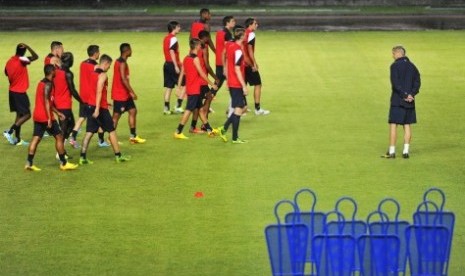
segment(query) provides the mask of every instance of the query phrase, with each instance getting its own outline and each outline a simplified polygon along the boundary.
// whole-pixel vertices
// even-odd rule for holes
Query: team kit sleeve
[[[235,64],[236,66],[240,66],[243,58],[243,54],[241,50],[239,49],[238,48],[235,52],[234,57],[235,55]]]

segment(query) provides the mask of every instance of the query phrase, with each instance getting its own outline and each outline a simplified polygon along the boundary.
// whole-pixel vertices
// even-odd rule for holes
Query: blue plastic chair
[[[325,234],[321,235],[316,235],[312,240],[312,251],[315,258],[316,274],[327,276],[338,275],[336,276],[354,275],[355,269],[356,247],[356,239],[351,235],[346,235],[342,234],[344,227],[344,218],[342,214],[336,211],[333,211],[327,214],[327,217],[336,214],[338,223],[337,232],[336,234],[329,234],[326,226]]]
[[[399,221],[400,205],[395,199],[391,198],[386,198],[381,201],[378,206],[378,212],[385,214],[386,218],[380,221],[372,222],[368,224],[370,234],[374,234],[377,235],[381,234],[390,235],[394,235],[398,237],[400,241],[400,247],[398,267],[398,271],[400,275],[405,275],[406,268],[407,262],[407,244],[405,234],[406,230],[410,224],[408,221]],[[396,208],[396,213],[390,216],[382,208],[388,203],[393,203]]]
[[[335,211],[338,212],[343,213],[341,210],[341,203],[347,202],[353,205],[353,211],[350,216],[346,216],[347,220],[345,220],[341,226],[339,221],[328,221],[328,219],[326,223],[327,225],[328,233],[334,233],[338,232],[342,225],[342,232],[341,234],[353,236],[356,241],[361,235],[367,234],[367,225],[365,221],[356,219],[357,210],[358,210],[357,204],[355,200],[349,197],[342,197],[336,202],[335,207]],[[356,270],[360,270],[360,265],[359,258],[358,254],[356,254],[355,261],[355,266]]]
[[[446,198],[444,192],[438,188],[430,188],[424,193],[423,198],[423,202],[427,202],[434,203],[436,211],[432,212],[428,210],[428,204],[425,206],[427,210],[417,210],[413,217],[414,224],[427,225],[439,225],[443,226],[447,228],[449,232],[449,239],[447,242],[447,260],[450,260],[450,255],[454,230],[455,222],[455,214],[449,211],[445,211],[444,209]],[[437,203],[427,198],[434,192],[438,193],[441,199],[441,201]],[[446,264],[446,274],[448,270],[448,261]]]
[[[290,213],[285,216],[286,223],[293,223],[297,222],[306,225],[309,231],[308,236],[308,240],[311,241],[315,235],[321,235],[324,231],[326,218],[326,214],[322,212],[315,211],[315,207],[317,200],[316,194],[312,190],[308,189],[301,189],[295,194],[294,199],[294,203],[297,208],[297,212]],[[308,209],[303,209],[299,203],[300,196],[305,193],[308,193],[312,199],[311,208],[309,208],[309,211],[303,211]],[[307,251],[306,255],[308,264],[310,263],[311,270],[311,274],[315,273],[314,272],[314,263],[315,265],[314,257],[312,253],[312,248],[310,241],[307,246]]]
[[[371,218],[375,215],[379,215],[381,222],[381,233],[372,233],[359,237],[357,241],[360,263],[360,275],[367,276],[395,276],[399,275],[399,259],[401,244],[400,238],[396,235],[387,234],[389,225],[389,221],[387,215],[379,211],[374,211],[367,218],[367,224],[372,225]]]
[[[265,229],[265,233],[271,266],[272,274],[274,276],[282,276],[286,275],[293,276],[304,276],[308,237],[308,228],[304,224],[294,223],[286,223],[282,224],[278,214],[278,208],[284,204],[290,204],[294,211],[298,210],[293,202],[288,200],[284,200],[277,203],[274,210],[275,216],[277,220],[277,224],[267,226]]]

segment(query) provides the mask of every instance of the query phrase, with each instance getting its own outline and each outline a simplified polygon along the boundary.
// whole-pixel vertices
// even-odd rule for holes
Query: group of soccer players
[[[263,109],[260,104],[261,94],[261,79],[257,62],[255,58],[255,32],[259,23],[253,18],[248,18],[243,26],[238,26],[233,16],[227,16],[223,18],[223,29],[216,31],[216,47],[211,39],[209,22],[212,16],[208,9],[200,9],[200,18],[191,25],[189,44],[190,51],[181,63],[179,55],[179,45],[176,35],[182,30],[180,25],[176,20],[168,23],[168,33],[164,39],[163,46],[165,61],[163,69],[164,75],[165,96],[164,114],[171,114],[170,105],[170,96],[173,89],[178,86],[178,100],[174,113],[184,113],[174,134],[175,139],[189,139],[183,133],[183,128],[192,113],[192,119],[189,133],[203,133],[207,132],[209,137],[218,136],[225,142],[227,142],[226,132],[231,124],[233,130],[232,143],[239,144],[248,142],[239,138],[238,134],[240,119],[248,110],[246,97],[248,91],[247,84],[254,86],[255,115],[268,115],[270,111]],[[223,126],[212,128],[208,122],[208,115],[212,110],[210,106],[213,99],[226,80],[231,99],[227,119]],[[210,68],[209,56],[209,47],[215,55],[216,73]],[[181,107],[184,94],[187,94],[187,102],[185,112]],[[200,128],[196,128],[199,115],[203,124]],[[214,81],[208,80],[209,74]]]
[[[122,114],[127,111],[130,130],[129,143],[134,144],[140,144],[146,141],[136,134],[136,119],[137,111],[134,101],[138,98],[129,82],[129,68],[126,61],[132,54],[131,46],[127,43],[121,43],[120,48],[121,56],[115,61],[111,97],[113,101],[113,116],[109,110],[110,105],[107,100],[108,80],[107,72],[112,64],[112,58],[106,54],[100,55],[99,45],[90,45],[87,49],[88,58],[80,64],[80,87],[79,94],[74,84],[74,75],[71,69],[74,62],[73,54],[69,52],[64,52],[63,43],[54,40],[51,44],[51,51],[44,59],[44,78],[37,84],[34,109],[32,113],[33,123],[33,136],[30,143],[25,142],[20,135],[22,125],[31,118],[30,102],[26,92],[29,87],[29,80],[27,66],[32,62],[38,59],[36,52],[30,47],[23,43],[17,45],[15,55],[8,60],[5,67],[5,73],[9,81],[9,94],[10,112],[16,112],[16,118],[9,130],[5,130],[3,135],[11,145],[25,145],[29,147],[25,169],[32,171],[42,170],[34,164],[34,158],[37,148],[45,133],[55,138],[56,155],[60,162],[60,170],[74,170],[79,166],[68,161],[69,157],[64,146],[66,140],[75,148],[81,148],[79,165],[92,164],[93,162],[87,158],[87,151],[90,140],[95,132],[99,132],[99,147],[105,147],[112,146],[116,162],[124,162],[130,160],[129,156],[123,155],[120,151],[118,139],[115,130]],[[80,103],[79,119],[75,122],[72,110],[72,96]],[[86,132],[81,147],[76,139],[79,129],[86,119]],[[109,133],[109,145],[104,139],[104,131]],[[55,115],[59,118],[57,123]],[[28,51],[30,56],[26,57]]]
[[[112,147],[116,162],[126,162],[131,158],[121,153],[115,130],[123,113],[128,112],[128,119],[131,144],[141,144],[147,142],[136,134],[137,109],[134,102],[137,96],[129,81],[129,68],[127,61],[132,54],[131,46],[127,43],[120,44],[120,57],[115,61],[111,95],[113,102],[113,115],[109,110],[111,104],[107,101],[108,77],[106,73],[111,67],[113,59],[106,54],[100,55],[99,45],[90,45],[87,49],[88,59],[81,62],[79,70],[80,85],[78,93],[74,83],[74,75],[71,69],[74,62],[73,54],[65,51],[62,43],[54,40],[51,44],[51,52],[44,58],[44,77],[37,85],[33,113],[33,135],[30,144],[21,138],[21,126],[31,118],[29,98],[26,92],[29,87],[28,65],[38,59],[36,52],[23,42],[17,45],[15,55],[8,60],[5,67],[5,74],[10,82],[9,91],[10,112],[16,112],[16,118],[10,129],[4,131],[3,135],[11,145],[29,146],[25,169],[32,171],[42,170],[34,164],[34,157],[38,146],[45,134],[55,137],[56,157],[60,162],[60,170],[74,170],[79,166],[68,161],[69,157],[64,147],[67,142],[74,148],[81,150],[79,161],[80,166],[94,163],[86,157],[89,143],[94,133],[99,133],[98,147]],[[164,76],[164,114],[178,113],[183,114],[174,135],[175,139],[189,139],[183,133],[184,126],[192,115],[189,132],[196,134],[206,132],[209,137],[217,136],[227,143],[226,131],[232,125],[232,143],[239,144],[248,142],[238,137],[240,118],[249,110],[247,106],[247,84],[254,86],[255,115],[266,115],[271,112],[260,107],[261,89],[261,81],[258,64],[255,58],[255,31],[258,25],[254,18],[247,18],[244,27],[237,25],[233,16],[226,16],[223,20],[224,27],[216,32],[216,47],[211,39],[209,22],[212,16],[208,9],[201,9],[200,18],[192,24],[189,41],[189,52],[181,63],[177,35],[181,29],[180,23],[173,21],[168,22],[168,33],[163,42],[165,61],[163,68]],[[231,97],[226,123],[218,128],[212,128],[208,121],[208,117],[213,110],[210,105],[225,81]],[[170,108],[170,96],[177,85],[177,105],[173,112]],[[78,121],[74,119],[72,108],[72,97],[80,104]],[[82,125],[87,119],[86,132],[80,145],[77,141],[77,135]],[[209,58],[209,47],[216,57],[216,72],[211,68]],[[187,94],[187,102],[184,110],[181,103]],[[202,122],[201,128],[196,127],[199,117]],[[104,138],[104,132],[109,133],[108,143]]]

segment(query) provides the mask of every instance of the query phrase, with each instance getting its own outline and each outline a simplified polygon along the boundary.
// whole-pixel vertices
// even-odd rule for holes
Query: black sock
[[[234,141],[237,140],[238,136],[238,132],[240,120],[240,116],[233,114],[234,118],[232,123],[233,127],[233,134],[232,138]]]
[[[182,133],[184,126],[185,125],[179,124],[177,128],[177,132],[178,134]]]
[[[120,152],[116,152],[118,153],[115,153],[116,158],[117,157],[121,157],[121,153]]]
[[[180,108],[182,105],[183,99],[178,99],[177,102],[177,108]]]
[[[130,132],[133,137],[136,137],[136,128],[130,128]]]
[[[204,124],[205,128],[209,133],[210,131],[211,133],[212,129],[209,123],[207,122],[208,123]]]
[[[170,110],[170,103],[165,101],[164,105],[166,110]]]
[[[17,128],[18,126],[15,124],[14,124],[10,127],[10,131],[9,129],[8,134],[12,134]]]
[[[78,131],[73,130],[71,135],[74,140],[76,140],[76,139],[78,132]]]
[[[34,154],[28,154],[27,160],[29,164],[29,166],[32,166],[33,164]]]
[[[233,118],[235,115],[233,112],[229,118],[228,118],[223,127],[224,127],[224,128],[226,132],[233,121]]]
[[[197,120],[192,120],[191,123],[191,128],[194,129],[195,129],[197,124]]]
[[[255,103],[255,108],[257,111],[260,110],[260,103]]]
[[[87,159],[86,156],[86,152],[81,152],[80,157],[83,159]]]
[[[65,155],[67,154],[65,153],[61,154],[59,154],[59,158],[62,165],[66,165],[67,161]]]
[[[17,142],[21,141],[20,132],[21,134],[21,126],[17,126],[16,128],[15,135],[17,139]]]
[[[99,133],[101,132],[98,133],[99,142],[102,143],[104,142],[104,132]]]

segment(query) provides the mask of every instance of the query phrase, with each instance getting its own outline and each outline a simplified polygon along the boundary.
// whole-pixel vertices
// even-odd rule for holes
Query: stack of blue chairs
[[[293,200],[284,200],[277,203],[274,209],[277,223],[266,227],[265,233],[273,276],[295,275],[300,276],[348,276],[352,275],[381,276],[414,275],[447,276],[455,219],[454,213],[444,210],[445,195],[439,188],[431,188],[424,193],[423,200],[418,206],[411,222],[399,220],[400,205],[395,199],[387,198],[382,200],[375,211],[369,214],[365,221],[357,218],[358,205],[352,197],[342,197],[336,202],[334,210],[325,213],[316,209],[317,196],[311,189],[300,189],[295,195]],[[279,218],[278,209],[285,204],[291,207],[291,211],[284,216],[284,222]],[[312,202],[305,208],[301,201],[302,195],[308,195]],[[386,211],[388,204],[393,205],[395,211],[391,214]],[[439,195],[440,202],[431,199],[433,194]],[[352,206],[348,210],[342,206]]]

